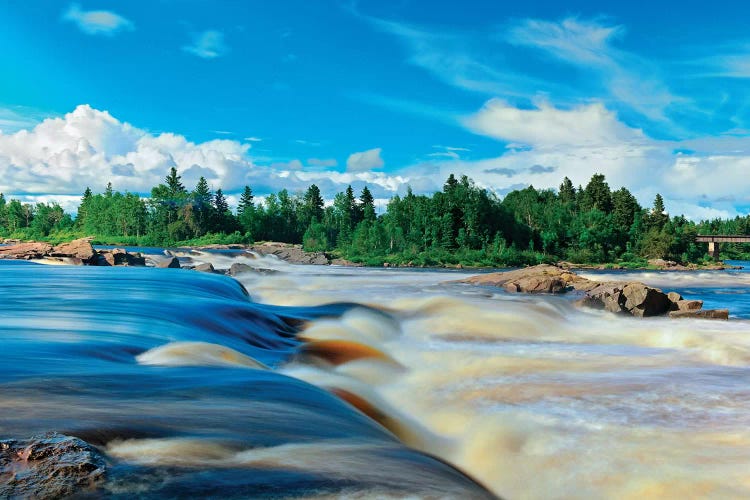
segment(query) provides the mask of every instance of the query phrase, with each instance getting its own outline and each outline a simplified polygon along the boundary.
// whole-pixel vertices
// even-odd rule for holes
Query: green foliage
[[[85,188],[75,221],[55,203],[26,204],[0,195],[0,236],[24,239],[44,239],[57,242],[90,235],[99,243],[160,246],[247,243],[260,239],[302,244],[306,250],[332,252],[337,256],[372,265],[427,266],[472,266],[495,267],[518,266],[563,260],[587,264],[611,263],[624,268],[645,267],[650,257],[686,262],[706,261],[706,247],[695,243],[696,234],[750,234],[750,217],[707,221],[697,224],[682,217],[669,217],[660,194],[656,196],[652,209],[644,210],[626,187],[611,191],[604,176],[596,173],[585,187],[575,188],[569,178],[563,179],[558,192],[530,187],[508,193],[502,201],[493,193],[474,184],[468,177],[450,175],[440,191],[430,196],[416,195],[408,188],[405,195],[391,198],[384,213],[377,215],[373,194],[365,185],[357,199],[351,186],[334,196],[332,204],[326,208],[320,189],[314,184],[302,193],[289,193],[285,188],[256,203],[250,185],[243,188],[236,213],[232,212],[221,188],[212,190],[203,176],[189,193],[174,167],[160,185],[153,187],[148,201],[135,194],[117,192],[110,183],[100,195]],[[723,245],[724,257],[750,258],[750,245]]]

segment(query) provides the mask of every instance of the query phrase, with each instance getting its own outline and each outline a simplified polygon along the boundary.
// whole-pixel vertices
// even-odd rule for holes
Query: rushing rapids
[[[749,305],[745,298],[750,272],[713,272],[697,274],[633,273],[635,279],[730,309],[735,317],[729,322],[636,319],[574,308],[570,298],[517,296],[495,289],[447,283],[470,275],[464,272],[293,266],[272,257],[254,257],[236,252],[191,254],[192,263],[210,262],[218,269],[238,263],[276,273],[245,272],[237,276],[244,289],[229,278],[182,270],[49,267],[23,263],[0,263],[0,336],[3,340],[0,437],[22,438],[51,430],[75,436],[99,447],[113,464],[103,491],[113,495],[246,494],[292,497],[404,496],[474,498],[488,495],[481,485],[506,498],[747,497],[750,493],[750,362]]]

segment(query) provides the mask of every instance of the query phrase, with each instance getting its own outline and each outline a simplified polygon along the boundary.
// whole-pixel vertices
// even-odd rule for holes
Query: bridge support
[[[719,258],[719,242],[709,241],[708,244],[708,252],[711,257],[718,262]]]

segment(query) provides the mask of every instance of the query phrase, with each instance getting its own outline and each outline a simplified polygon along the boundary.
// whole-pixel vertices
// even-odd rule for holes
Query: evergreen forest
[[[594,174],[586,186],[575,186],[565,177],[558,190],[527,188],[510,192],[502,200],[467,177],[450,175],[440,191],[428,196],[411,193],[391,198],[383,212],[377,214],[374,197],[366,185],[358,194],[350,187],[336,195],[330,205],[325,203],[319,188],[313,183],[305,192],[291,193],[284,189],[256,202],[251,186],[244,187],[236,211],[231,210],[222,189],[212,190],[204,177],[190,191],[173,167],[162,183],[152,189],[148,199],[133,193],[115,191],[110,183],[102,194],[85,189],[75,219],[56,203],[25,204],[0,194],[0,236],[11,239],[61,241],[92,235],[96,243],[143,246],[177,246],[273,241],[302,244],[305,250],[328,252],[335,256],[370,265],[481,266],[517,266],[562,260],[584,264],[617,263],[629,267],[645,266],[647,259],[660,258],[686,263],[707,261],[706,245],[693,242],[697,234],[750,234],[750,216],[695,222],[667,214],[662,197],[657,194],[651,206],[643,207],[626,187],[612,190],[602,174]],[[724,245],[722,258],[745,258],[750,248],[745,245]]]

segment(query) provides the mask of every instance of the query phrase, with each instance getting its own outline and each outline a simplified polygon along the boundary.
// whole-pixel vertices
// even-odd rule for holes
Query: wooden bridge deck
[[[750,243],[750,235],[698,235],[696,238],[696,242],[713,243]]]

